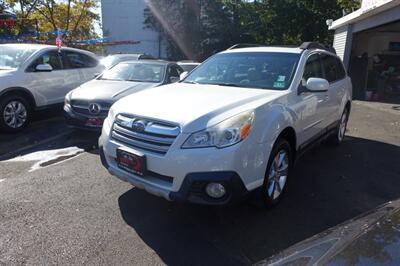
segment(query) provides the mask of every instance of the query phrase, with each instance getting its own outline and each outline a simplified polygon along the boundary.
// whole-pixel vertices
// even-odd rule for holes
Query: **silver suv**
[[[16,132],[26,127],[30,120],[33,111],[55,105],[63,103],[65,95],[71,90],[77,87],[81,84],[93,78],[96,73],[102,72],[104,68],[99,62],[94,54],[90,52],[82,50],[70,48],[62,48],[59,50],[56,46],[33,44],[0,44],[0,130],[11,132]]]

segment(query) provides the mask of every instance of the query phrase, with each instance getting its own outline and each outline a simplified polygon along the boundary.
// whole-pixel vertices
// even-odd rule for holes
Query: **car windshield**
[[[19,67],[29,56],[37,50],[37,49],[22,47],[16,47],[4,45],[0,45],[0,70],[3,69],[15,69]]]
[[[189,72],[191,71],[198,66],[198,64],[180,64],[179,66],[184,70],[182,71]]]
[[[257,52],[236,52],[234,53],[226,53],[218,54],[208,60],[193,70],[183,82],[188,83],[211,84],[240,87],[257,88],[279,90],[286,90],[289,86],[293,77],[300,55],[293,53]]]
[[[110,69],[105,71],[98,79],[107,80],[131,81],[144,82],[149,82],[158,83],[162,81],[164,77],[165,66],[160,64],[142,63],[128,63],[124,62],[116,65]]]
[[[106,67],[106,69],[107,69],[114,65],[118,62],[118,57],[114,56],[108,56],[100,60],[100,63]]]

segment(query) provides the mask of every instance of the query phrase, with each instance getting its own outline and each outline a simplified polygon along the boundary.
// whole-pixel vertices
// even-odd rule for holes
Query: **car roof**
[[[146,59],[144,60],[130,60],[119,62],[122,63],[136,63],[134,64],[148,63],[164,65],[167,65],[173,63],[168,61],[162,60],[158,60]]]
[[[4,44],[0,44],[2,46],[7,46],[23,48],[38,49],[49,48],[56,47],[56,46],[41,44],[22,43],[6,43]]]
[[[107,56],[108,57],[117,57],[115,58],[124,57],[136,57],[136,58],[144,54],[112,54]]]
[[[281,47],[275,46],[277,47],[271,46],[263,46],[259,47],[254,47],[238,48],[234,49],[226,50],[220,53],[226,54],[224,53],[232,53],[251,52],[270,52],[285,53],[289,53],[300,54],[305,50],[298,48],[300,47]]]
[[[200,65],[200,63],[196,62],[177,62],[178,65]]]
[[[0,45],[7,46],[22,48],[29,49],[34,49],[38,50],[45,49],[53,49],[58,47],[54,45],[41,44],[29,43],[8,43],[6,44],[0,44]],[[84,53],[89,54],[93,56],[95,56],[95,54],[91,52],[86,50],[69,47],[64,46],[60,48],[62,49],[60,50],[70,50]]]

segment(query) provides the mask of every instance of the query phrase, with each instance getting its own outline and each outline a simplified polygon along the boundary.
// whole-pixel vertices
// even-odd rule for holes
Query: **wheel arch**
[[[345,105],[345,109],[346,107],[350,113],[351,110],[351,102],[352,101],[348,100]]]
[[[26,98],[31,106],[32,109],[36,109],[36,102],[34,97],[32,93],[27,89],[23,87],[11,87],[4,90],[0,93],[0,99],[8,95],[17,94],[22,96]]]
[[[295,129],[291,126],[287,126],[289,127],[284,128],[277,137],[275,142],[279,139],[284,139],[289,142],[290,145],[292,150],[293,158],[291,159],[295,159],[297,147],[297,138]]]

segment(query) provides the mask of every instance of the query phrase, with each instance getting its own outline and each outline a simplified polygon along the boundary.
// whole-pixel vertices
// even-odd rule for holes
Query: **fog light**
[[[207,195],[213,198],[219,198],[223,197],[226,193],[226,189],[225,188],[222,184],[218,183],[208,183],[206,187],[206,191]]]

